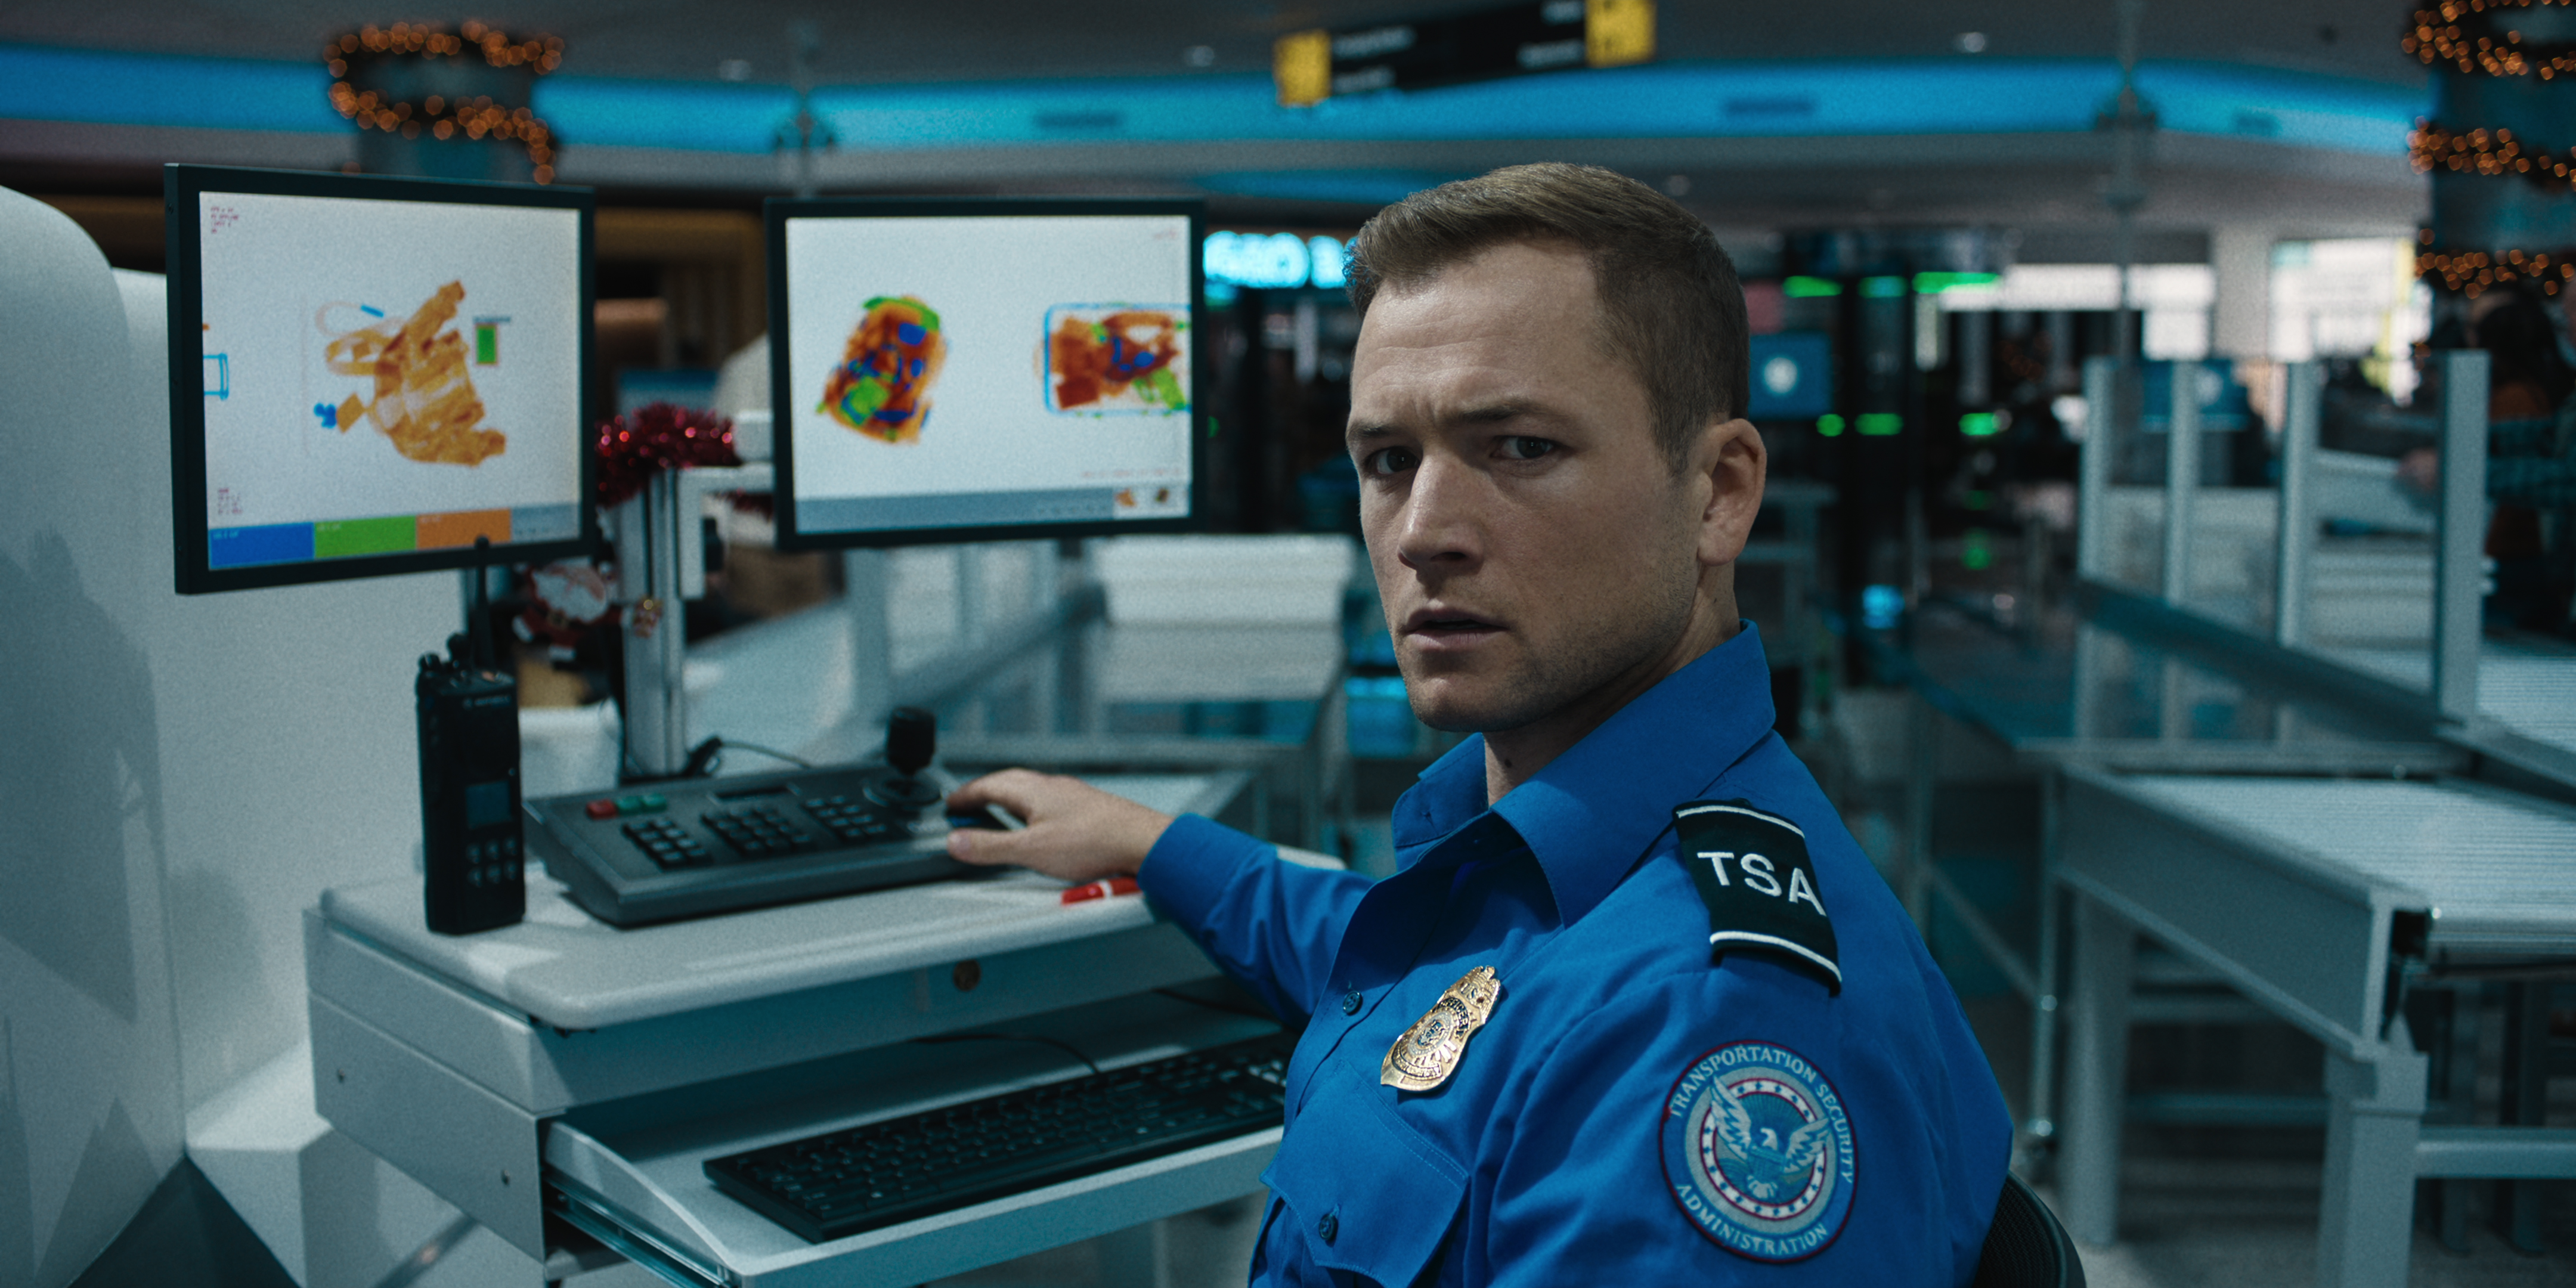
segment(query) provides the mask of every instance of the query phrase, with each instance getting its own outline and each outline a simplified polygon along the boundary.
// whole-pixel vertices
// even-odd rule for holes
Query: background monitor
[[[198,593],[469,566],[477,537],[489,537],[495,559],[530,561],[570,556],[593,546],[591,418],[584,377],[591,357],[593,200],[589,190],[174,165],[166,168],[169,333],[177,590]]]
[[[1204,209],[1192,200],[822,200],[776,200],[767,204],[778,546],[786,549],[1173,530],[1194,526],[1206,440],[1200,248]]]

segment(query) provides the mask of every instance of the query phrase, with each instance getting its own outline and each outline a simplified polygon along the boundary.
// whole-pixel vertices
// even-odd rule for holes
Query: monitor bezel
[[[1203,341],[1208,323],[1202,249],[1206,234],[1206,204],[1202,199],[1175,197],[1056,198],[1052,197],[838,197],[830,198],[771,198],[763,204],[768,273],[768,315],[776,548],[784,552],[1202,531],[1208,528],[1209,474],[1213,459],[1207,398],[1214,388],[1212,354],[1196,339],[1191,346],[1191,373],[1189,514],[1171,519],[1051,520],[1021,524],[808,532],[797,527],[793,424],[783,409],[794,406],[789,369],[786,225],[793,218],[939,218],[943,217],[1179,215],[1187,218],[1190,325]]]
[[[592,553],[602,542],[596,502],[595,399],[589,376],[594,364],[595,193],[587,187],[450,180],[181,164],[164,167],[166,275],[176,592],[189,595],[428,572],[504,563],[540,563]],[[202,246],[194,213],[203,194],[220,193],[568,209],[578,218],[579,398],[578,536],[495,545],[486,553],[469,546],[391,554],[359,555],[218,569],[210,566],[202,354]]]

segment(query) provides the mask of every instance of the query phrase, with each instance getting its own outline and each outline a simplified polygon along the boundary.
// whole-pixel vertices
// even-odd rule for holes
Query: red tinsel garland
[[[596,446],[599,458],[597,498],[601,507],[613,507],[638,494],[654,475],[672,469],[705,466],[736,466],[742,463],[735,448],[732,421],[716,413],[658,401],[602,424]]]

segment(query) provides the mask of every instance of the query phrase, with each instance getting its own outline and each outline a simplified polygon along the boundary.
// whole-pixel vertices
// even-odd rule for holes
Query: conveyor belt
[[[2479,703],[2481,709],[2523,736],[2576,753],[2576,656],[2500,655],[2490,651],[2480,663]]]
[[[2478,664],[2478,704],[2479,710],[2519,735],[2576,754],[2576,655],[2533,652],[2489,641],[2482,647]],[[2316,652],[2363,672],[2419,689],[2430,686],[2429,649],[2323,648]]]
[[[2436,912],[2431,943],[2437,952],[2576,954],[2576,811],[2496,791],[2449,783],[2153,775],[2123,780],[2126,790],[2174,813],[2290,847],[2371,883],[2414,891]]]

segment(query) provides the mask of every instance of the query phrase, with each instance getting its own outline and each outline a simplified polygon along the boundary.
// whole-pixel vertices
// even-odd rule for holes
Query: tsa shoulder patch
[[[1745,1041],[1709,1051],[1682,1072],[1662,1109],[1661,1152],[1667,1188],[1687,1218],[1717,1245],[1753,1260],[1776,1263],[1800,1261],[1822,1252],[1839,1235],[1851,1210],[1856,1175],[1852,1123],[1828,1078],[1786,1047]]]
[[[1740,801],[1693,801],[1674,807],[1678,857],[1708,908],[1712,962],[1733,950],[1765,951],[1816,976],[1837,996],[1842,986],[1834,931],[1825,910],[1802,830],[1787,820]]]

